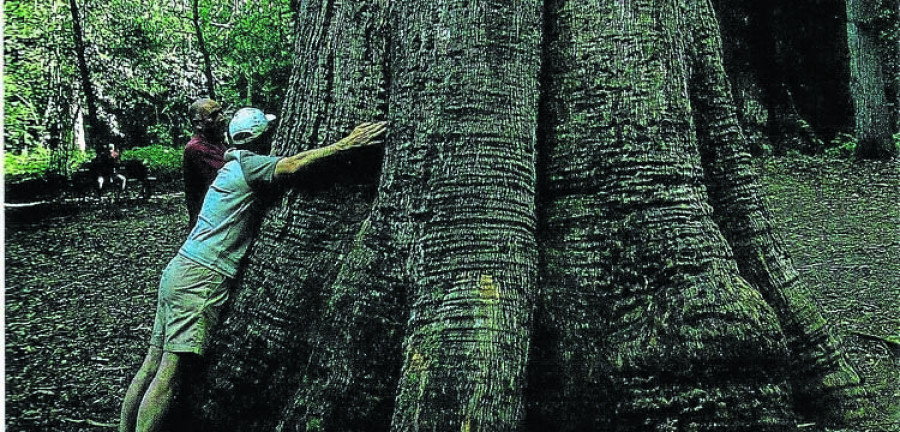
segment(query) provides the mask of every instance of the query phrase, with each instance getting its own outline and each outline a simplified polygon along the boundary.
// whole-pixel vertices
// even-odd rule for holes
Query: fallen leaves
[[[6,345],[7,427],[11,430],[43,430],[66,431],[91,430],[117,427],[119,406],[128,381],[138,366],[149,336],[159,274],[183,240],[186,215],[179,197],[156,198],[147,204],[132,204],[114,208],[102,203],[33,217],[13,213],[7,225],[6,274]]]

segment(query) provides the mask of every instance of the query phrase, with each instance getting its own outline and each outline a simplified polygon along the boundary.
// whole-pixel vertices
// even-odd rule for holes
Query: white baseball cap
[[[247,107],[239,110],[234,114],[229,126],[229,134],[234,144],[238,146],[244,145],[254,140],[264,133],[268,128],[270,123],[277,118],[271,114],[264,114],[260,109]]]

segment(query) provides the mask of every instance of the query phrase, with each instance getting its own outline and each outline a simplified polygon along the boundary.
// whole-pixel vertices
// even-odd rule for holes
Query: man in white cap
[[[295,173],[341,151],[372,145],[385,130],[385,123],[365,123],[356,127],[350,135],[330,146],[307,151],[285,158],[257,154],[248,150],[232,149],[225,153],[225,162],[206,194],[197,222],[184,244],[164,271],[160,283],[158,304],[149,350],[141,367],[128,389],[122,407],[120,431],[157,431],[164,425],[171,408],[174,391],[183,380],[182,374],[189,356],[203,354],[210,328],[217,322],[219,313],[229,296],[229,288],[238,271],[240,263],[255,236],[260,193],[274,183],[276,179]],[[270,126],[274,117],[254,108],[244,108],[235,113],[229,128],[229,134],[235,147],[265,146],[271,130]]]

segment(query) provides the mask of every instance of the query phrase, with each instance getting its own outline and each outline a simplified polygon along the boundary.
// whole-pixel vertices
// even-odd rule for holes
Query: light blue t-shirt
[[[237,275],[240,262],[254,239],[257,220],[258,192],[273,182],[276,163],[280,157],[258,155],[245,150],[229,150],[224,157],[225,163],[207,192],[199,214],[197,223],[179,251],[180,254],[204,266],[233,278]]]

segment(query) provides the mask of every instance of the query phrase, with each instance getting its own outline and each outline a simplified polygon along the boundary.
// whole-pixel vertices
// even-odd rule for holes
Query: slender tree
[[[98,116],[97,103],[87,58],[82,15],[76,0],[69,0],[72,23],[73,37],[82,90],[85,100],[87,121],[85,129],[85,138],[89,146],[95,149],[99,154],[105,147],[105,126],[100,120]]]
[[[721,60],[718,27],[709,0],[563,1],[319,1],[298,2],[294,71],[277,132],[275,153],[282,154],[333,142],[358,122],[387,119],[391,126],[382,155],[364,152],[302,176],[267,213],[243,277],[189,399],[197,401],[194,414],[211,430],[739,430],[797,430],[799,420],[834,426],[855,421],[857,378],[840,357],[835,339],[777,240],[749,162]]]
[[[204,64],[204,72],[206,79],[209,98],[216,99],[215,85],[216,85],[210,53],[205,41],[203,29],[200,21],[199,0],[192,0],[192,22],[197,40],[198,48],[203,58]]]

